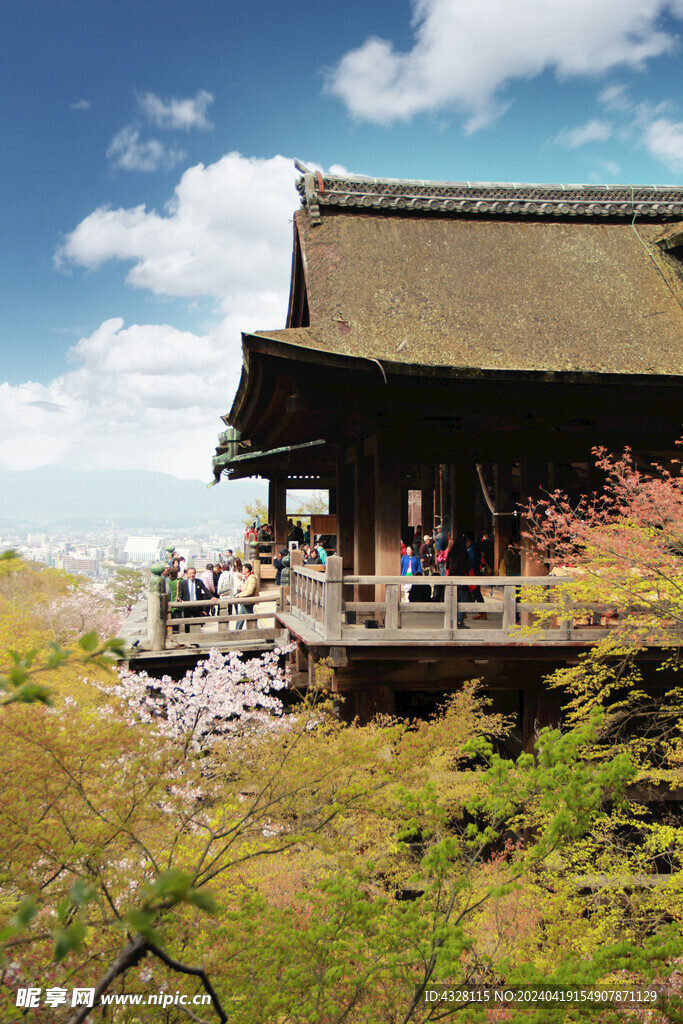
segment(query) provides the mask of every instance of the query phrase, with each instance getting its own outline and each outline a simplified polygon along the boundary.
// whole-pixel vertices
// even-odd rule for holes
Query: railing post
[[[258,589],[260,592],[261,574],[261,565],[260,554],[256,548],[256,553],[252,560],[252,566],[254,574],[256,577],[258,585]]]
[[[296,614],[300,606],[300,590],[301,578],[295,574],[294,569],[303,566],[303,553],[298,549],[293,549],[290,554],[290,611]]]
[[[332,555],[327,558],[323,588],[324,616],[324,626],[326,638],[332,640],[341,639],[342,633],[342,591],[343,561],[340,556]]]
[[[385,630],[397,631],[400,627],[399,620],[400,584],[387,584],[385,590]]]
[[[164,651],[166,644],[166,621],[168,606],[168,600],[165,592],[164,581],[161,574],[166,567],[164,563],[155,563],[150,567],[151,575],[149,586],[147,610],[148,646],[151,651]]]
[[[509,631],[513,629],[516,624],[516,587],[507,583],[503,588],[503,616],[502,625],[503,631]]]
[[[452,638],[457,627],[457,585],[444,585],[444,628]]]

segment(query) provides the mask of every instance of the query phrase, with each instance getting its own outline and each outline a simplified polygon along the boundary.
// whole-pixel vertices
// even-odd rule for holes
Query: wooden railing
[[[220,600],[174,601],[163,600],[159,603],[161,623],[153,622],[148,611],[148,634],[152,650],[163,650],[167,645],[167,640],[172,638],[178,641],[189,640],[192,635],[197,639],[202,626],[217,625],[217,629],[202,633],[202,639],[208,641],[214,638],[224,641],[242,636],[245,641],[272,640],[278,631],[275,615],[279,601],[279,594],[272,593],[268,595],[245,598],[237,597],[229,598],[223,596]],[[257,611],[257,606],[265,604],[276,605],[268,611]],[[237,613],[238,605],[252,609],[248,613]],[[259,621],[268,622],[268,626],[259,626]],[[236,610],[228,613],[228,606]],[[230,629],[231,622],[235,624],[234,629]]]
[[[324,574],[310,567],[293,566],[291,572],[290,615],[323,639],[340,642],[439,641],[443,640],[505,642],[516,639],[524,643],[595,639],[601,632],[599,615],[594,625],[568,616],[567,606],[551,602],[551,589],[571,580],[566,577],[479,577],[476,581],[483,591],[483,603],[474,600],[468,588],[476,583],[472,577],[416,577],[355,575],[342,577],[342,563],[339,557],[329,557]],[[429,600],[409,603],[403,587],[429,588]],[[544,613],[558,612],[543,628],[530,629],[541,606]],[[541,601],[524,601],[524,592],[528,587],[542,588],[545,593]],[[376,600],[359,600],[359,587],[365,592],[373,586]],[[472,617],[484,614],[487,622]]]
[[[293,566],[291,570],[290,585],[290,611],[292,615],[328,639],[341,639],[342,631],[342,560],[338,557],[329,557],[325,566]]]

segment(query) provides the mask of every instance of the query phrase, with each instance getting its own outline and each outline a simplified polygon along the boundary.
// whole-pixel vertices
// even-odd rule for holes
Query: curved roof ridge
[[[683,213],[683,187],[666,185],[600,184],[552,184],[466,181],[456,182],[384,178],[350,174],[340,176],[306,169],[297,183],[303,206],[307,208],[313,222],[320,222],[321,207],[409,214],[492,215],[573,217],[631,217],[640,215],[662,219],[681,217]]]

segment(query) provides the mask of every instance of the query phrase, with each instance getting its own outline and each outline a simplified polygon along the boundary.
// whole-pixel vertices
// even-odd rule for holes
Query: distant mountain
[[[0,518],[13,520],[20,519],[29,521],[74,519],[127,521],[134,520],[176,521],[188,520],[193,522],[230,519],[241,516],[244,504],[258,498],[267,502],[267,484],[256,480],[222,481],[218,486],[208,489],[205,482],[198,480],[182,480],[161,472],[113,470],[81,471],[47,466],[27,471],[0,470]]]

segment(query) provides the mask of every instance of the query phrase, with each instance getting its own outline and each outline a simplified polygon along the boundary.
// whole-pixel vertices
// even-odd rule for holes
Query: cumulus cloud
[[[648,101],[636,102],[622,84],[612,84],[603,89],[598,95],[598,102],[614,115],[613,119],[619,127],[611,132],[623,141],[644,147],[650,155],[674,171],[680,172],[683,168],[683,121],[674,120],[671,115],[676,110],[672,101],[664,101],[654,104]],[[683,0],[681,0],[680,12],[683,16]]]
[[[608,110],[619,112],[625,112],[631,109],[632,105],[627,88],[622,84],[611,84],[600,91],[598,95],[598,102]]]
[[[65,413],[65,407],[54,402],[41,400],[34,400],[24,403],[28,406],[39,408],[46,412],[57,413]]]
[[[680,171],[683,167],[683,121],[674,122],[667,118],[658,118],[647,125],[644,134],[644,144],[650,153],[673,170]]]
[[[662,29],[658,18],[667,9],[675,16],[683,15],[682,0],[481,0],[476,6],[457,0],[413,0],[415,45],[407,52],[398,52],[390,41],[373,37],[343,56],[328,78],[327,90],[342,100],[354,117],[380,124],[410,119],[417,114],[451,107],[466,113],[471,131],[501,115],[506,106],[500,94],[511,80],[532,78],[547,70],[553,70],[558,78],[598,75],[618,66],[640,69],[648,59],[675,51],[676,38]]]
[[[98,208],[75,227],[57,253],[58,265],[95,268],[112,259],[132,263],[126,279],[130,284],[158,294],[191,298],[206,296],[216,299],[224,312],[254,307],[276,295],[287,300],[292,242],[291,217],[299,202],[294,186],[296,174],[292,160],[279,155],[269,159],[251,159],[234,152],[207,166],[199,164],[185,171],[163,214],[143,206],[116,209]]]
[[[166,325],[147,324],[125,327],[122,319],[116,318],[103,322],[98,329],[72,347],[68,355],[75,368],[45,384],[28,382],[17,385],[0,384],[0,466],[16,469],[55,464],[92,469],[105,465],[115,468],[157,469],[190,478],[210,478],[210,460],[221,425],[219,416],[228,410],[235,389],[240,360],[238,323],[224,323],[211,332],[201,336]]]
[[[210,477],[210,459],[221,425],[220,416],[230,408],[242,362],[241,332],[285,326],[292,247],[292,214],[298,205],[293,162],[290,158],[250,159],[233,152],[210,166],[198,165],[185,172],[163,212],[139,208],[95,210],[68,235],[56,257],[58,265],[94,269],[111,259],[131,264],[127,281],[157,294],[195,299],[208,297],[216,302],[216,322],[199,334],[162,324],[125,325],[120,317],[107,320],[69,349],[72,370],[45,384],[0,385],[0,466],[23,468],[53,463],[91,468],[103,466],[156,469],[187,477]]]
[[[178,129],[188,131],[192,129],[208,130],[214,127],[207,117],[208,108],[214,101],[214,95],[205,90],[199,90],[194,97],[182,98],[169,98],[163,99],[150,91],[137,96],[138,106],[147,119],[158,127],[164,129]]]
[[[192,167],[183,174],[173,196],[162,212],[139,207],[95,210],[68,235],[56,256],[58,266],[94,269],[110,260],[130,264],[127,281],[160,295],[212,299],[216,305],[215,322],[198,334],[165,324],[125,324],[121,318],[108,319],[69,349],[72,370],[47,383],[0,384],[0,465],[10,468],[29,468],[50,463],[68,466],[158,469],[178,476],[210,478],[210,459],[222,424],[219,417],[230,409],[242,365],[241,331],[285,327],[292,248],[292,215],[299,203],[294,184],[297,173],[290,158],[250,159],[233,152],[212,165]]]
[[[70,109],[76,111],[80,112],[84,112],[90,109],[91,105],[91,101],[84,99],[79,99],[70,105]]]
[[[611,125],[605,121],[597,119],[593,119],[584,124],[571,129],[564,129],[552,140],[556,143],[570,149],[577,148],[591,142],[603,142],[610,138],[612,131]]]
[[[140,130],[133,125],[128,125],[121,129],[113,138],[106,152],[107,157],[113,167],[129,171],[153,172],[159,169],[172,169],[185,155],[184,151],[171,147],[167,147],[156,139],[140,140]]]

